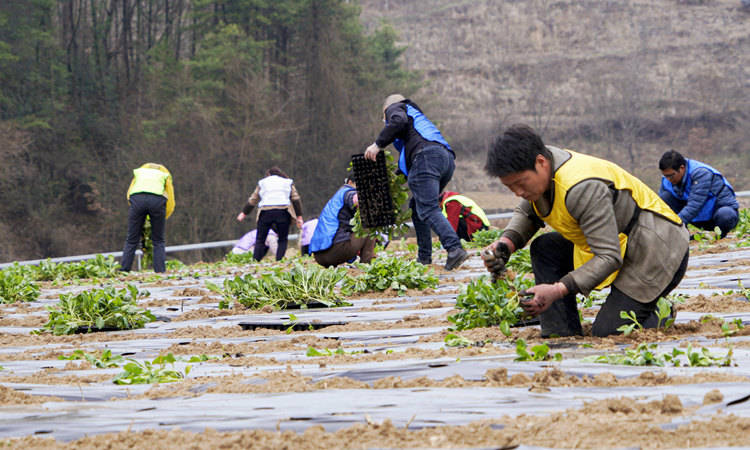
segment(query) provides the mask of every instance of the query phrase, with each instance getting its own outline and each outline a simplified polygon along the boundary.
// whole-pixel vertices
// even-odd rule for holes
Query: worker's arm
[[[561,280],[570,291],[587,295],[599,284],[622,266],[623,261],[621,253],[617,220],[613,204],[613,192],[607,183],[599,180],[589,180],[580,183],[569,190],[566,199],[566,205],[571,215],[578,223],[593,254],[593,258],[577,269],[564,276]],[[630,217],[620,219],[625,224],[629,221]],[[628,195],[626,191],[622,191],[619,195]]]
[[[581,292],[586,295],[611,274],[622,266],[618,228],[613,203],[612,192],[607,184],[599,180],[589,180],[580,183],[569,190],[565,204],[571,215],[578,223],[594,256],[582,266],[565,275],[558,281],[553,283],[539,284],[526,290],[534,295],[533,300],[522,303],[523,310],[532,315],[537,315],[545,311],[556,301],[568,294]]]
[[[260,193],[259,195],[260,187],[257,185],[254,191],[249,198],[247,203],[244,206],[241,212],[238,215],[236,220],[241,221],[247,216],[248,216],[255,206],[259,203],[260,199]]]
[[[511,253],[517,249],[523,248],[526,244],[544,224],[542,220],[537,216],[531,204],[527,200],[522,200],[520,204],[514,209],[513,215],[508,225],[504,231],[501,239],[508,241],[505,243],[510,243],[509,248]]]
[[[714,174],[709,170],[704,168],[700,168],[691,173],[691,181],[690,192],[685,207],[677,213],[684,223],[689,223],[698,215],[709,196]]]
[[[290,200],[294,208],[296,219],[296,223],[299,229],[301,229],[304,222],[302,214],[302,209],[301,198],[296,189],[293,183],[291,187]]]
[[[401,133],[409,127],[409,118],[407,114],[406,107],[404,103],[399,102],[388,107],[385,112],[386,123],[385,125],[379,134],[375,142],[379,148],[384,148],[391,144],[397,137]]]

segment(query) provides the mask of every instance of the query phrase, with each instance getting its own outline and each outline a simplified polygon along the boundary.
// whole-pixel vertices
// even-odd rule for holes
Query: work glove
[[[485,266],[492,275],[493,281],[494,281],[500,278],[504,272],[511,253],[506,244],[502,242],[498,242],[494,249],[491,246],[484,249],[481,254]]]
[[[518,294],[524,297],[520,304],[527,314],[534,316],[538,315],[545,311],[556,301],[565,296],[566,289],[561,282],[551,284],[542,284],[534,286],[523,292]],[[529,294],[534,297],[529,299]]]

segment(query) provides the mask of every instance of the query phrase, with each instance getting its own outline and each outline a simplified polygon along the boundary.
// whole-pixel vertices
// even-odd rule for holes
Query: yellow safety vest
[[[447,202],[452,201],[457,201],[463,205],[469,208],[473,214],[477,215],[485,226],[490,227],[490,223],[486,215],[482,209],[471,199],[465,196],[458,194],[460,195],[453,195],[446,198],[443,203],[442,210],[443,215],[447,218],[447,213],[446,206]]]
[[[640,180],[613,163],[602,159],[565,150],[571,154],[571,158],[562,164],[555,172],[553,176],[554,190],[554,201],[548,216],[542,216],[534,203],[533,206],[538,216],[563,236],[574,244],[574,267],[578,268],[590,260],[594,256],[587,243],[586,238],[578,223],[570,214],[565,204],[566,195],[571,188],[580,182],[589,179],[598,179],[612,182],[617,190],[626,190],[630,192],[637,205],[643,210],[648,210],[660,215],[677,224],[681,224],[681,219],[662,201],[658,195]],[[619,233],[621,255],[624,259],[627,246],[627,235]],[[598,290],[611,284],[617,276],[619,270],[613,273],[597,286]]]
[[[166,218],[170,217],[174,209],[175,205],[174,193],[171,174],[165,167],[159,164],[151,163],[147,163],[133,171],[134,176],[127,193],[128,200],[132,194],[139,193],[148,193],[165,196],[167,200],[166,207]]]

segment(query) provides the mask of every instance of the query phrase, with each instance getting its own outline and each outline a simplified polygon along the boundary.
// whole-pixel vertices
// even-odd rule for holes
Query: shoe
[[[417,262],[423,265],[428,265],[432,264],[432,263],[431,259],[424,259],[420,257],[418,257]]]
[[[469,254],[462,247],[458,247],[449,251],[447,257],[445,269],[449,271],[459,267],[469,256]]]

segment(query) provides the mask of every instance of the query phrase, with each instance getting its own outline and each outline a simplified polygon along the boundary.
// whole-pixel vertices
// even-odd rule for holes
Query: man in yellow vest
[[[120,264],[123,271],[131,271],[134,254],[140,239],[146,216],[150,217],[153,251],[153,266],[155,272],[165,272],[165,221],[172,214],[175,204],[174,193],[171,174],[163,165],[152,163],[147,163],[132,171],[134,175],[127,193],[129,203],[128,224],[128,232]]]
[[[572,151],[545,145],[540,137],[527,125],[513,125],[498,138],[488,153],[485,169],[489,175],[496,177],[517,196],[523,198],[501,238],[482,252],[486,267],[495,275],[501,273],[512,252],[524,246],[545,223],[556,231],[538,236],[531,244],[530,252],[536,285],[528,290],[534,297],[521,304],[527,312],[540,317],[542,337],[581,335],[582,331],[575,296],[579,293],[587,296],[594,288],[612,287],[593,324],[592,335],[603,336],[618,333],[617,328],[631,322],[620,317],[620,311],[634,311],[638,321],[645,326],[657,326],[655,312],[657,299],[668,294],[682,281],[688,262],[689,233],[679,217],[643,182],[611,162]]]

